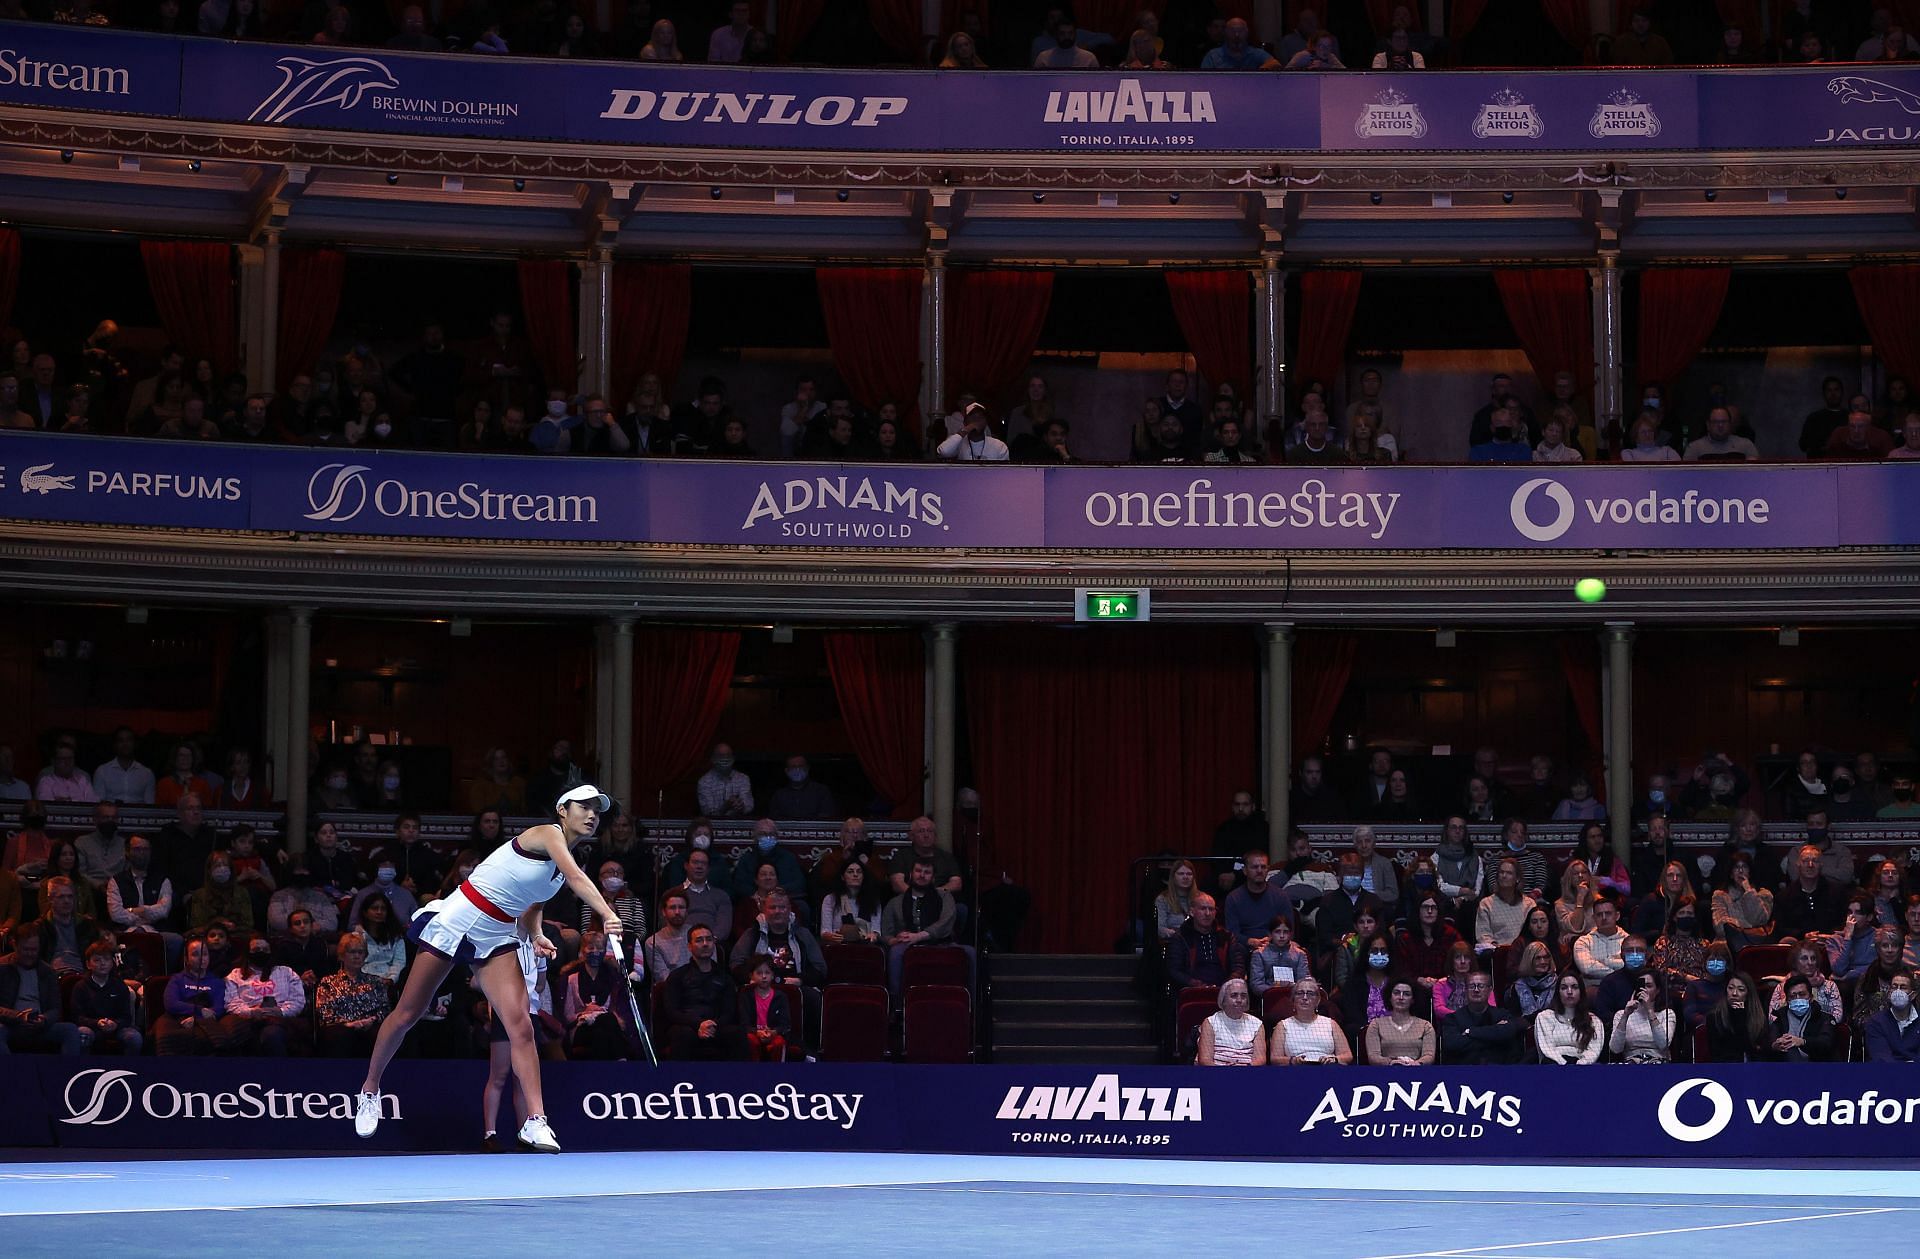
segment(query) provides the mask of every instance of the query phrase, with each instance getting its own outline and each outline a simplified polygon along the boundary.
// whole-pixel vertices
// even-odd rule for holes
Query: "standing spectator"
[[[93,776],[94,789],[101,800],[135,804],[154,804],[155,780],[153,772],[136,759],[137,739],[131,727],[121,726],[113,733],[114,757],[99,767]]]
[[[50,765],[40,776],[33,794],[35,798],[43,802],[92,803],[97,799],[90,777],[75,764],[75,743],[70,737],[64,737],[55,744]]]
[[[701,776],[696,785],[696,792],[701,814],[710,818],[738,818],[752,816],[755,805],[751,782],[745,774],[737,769],[732,747],[723,741],[713,745],[709,770]]]
[[[361,1058],[370,1053],[377,1028],[389,1011],[389,984],[365,973],[369,945],[364,934],[349,931],[338,942],[339,970],[319,980],[314,1000],[319,1022],[319,1050],[324,1057]]]
[[[84,1047],[78,1027],[62,1019],[59,980],[52,968],[42,961],[41,936],[27,931],[16,940],[14,954],[0,961],[0,1057],[20,1050],[50,1047],[62,1055],[79,1055]]]
[[[716,963],[714,930],[703,924],[691,927],[688,934],[690,961],[669,975],[663,994],[663,1024],[667,1028],[669,1056],[674,1060],[745,1060],[749,1053],[741,1023],[736,988],[725,967]]]

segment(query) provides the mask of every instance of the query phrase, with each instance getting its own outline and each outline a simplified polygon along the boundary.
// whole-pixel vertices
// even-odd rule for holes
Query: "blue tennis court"
[[[256,1237],[284,1259],[347,1253],[430,1254],[638,1242],[654,1253],[764,1254],[769,1245],[904,1226],[956,1256],[1048,1253],[1164,1254],[1257,1220],[1264,1235],[1340,1259],[1608,1259],[1698,1247],[1737,1249],[1745,1259],[1798,1259],[1810,1253],[1890,1253],[1907,1248],[1920,1206],[1920,1171],[1881,1168],[1305,1163],[844,1154],[687,1152],[498,1156],[391,1156],[0,1164],[0,1203],[10,1255],[33,1256],[133,1248],[156,1256],[201,1252],[208,1237]]]

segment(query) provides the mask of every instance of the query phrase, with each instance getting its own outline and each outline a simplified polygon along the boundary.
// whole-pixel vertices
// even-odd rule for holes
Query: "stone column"
[[[1294,625],[1281,623],[1265,625],[1267,689],[1265,743],[1265,803],[1269,824],[1269,851],[1276,862],[1284,860],[1291,827],[1289,812],[1292,747],[1292,661],[1295,633]]]
[[[611,764],[606,772],[608,781],[604,789],[637,816],[642,812],[630,798],[633,787],[633,702],[634,625],[631,618],[615,617],[611,626],[612,744]]]
[[[957,729],[956,674],[957,627],[952,623],[939,623],[932,627],[930,656],[933,678],[933,741],[931,751],[932,813],[939,845],[952,848],[956,790],[955,775],[955,756]]]
[[[1608,727],[1606,733],[1607,804],[1613,845],[1616,853],[1623,862],[1630,860],[1631,810],[1633,799],[1632,728],[1632,647],[1634,628],[1630,622],[1606,622],[1604,629],[1608,675]]]
[[[1615,427],[1625,428],[1624,399],[1621,281],[1617,250],[1602,250],[1598,265],[1590,271],[1595,370],[1593,409],[1595,424],[1602,437]]]
[[[947,285],[944,252],[936,251],[929,254],[926,266],[926,293],[924,343],[927,348],[925,379],[926,402],[923,407],[923,434],[933,435],[938,419],[953,405],[946,395],[946,341],[945,318]]]
[[[288,609],[287,655],[287,766],[285,772],[287,811],[287,849],[294,854],[304,853],[307,843],[308,817],[308,782],[312,767],[307,763],[311,739],[309,725],[311,650],[313,607],[296,606]]]
[[[1284,320],[1286,275],[1279,267],[1279,254],[1269,252],[1262,255],[1262,269],[1256,276],[1258,303],[1256,322],[1256,340],[1260,366],[1256,414],[1261,429],[1254,437],[1263,439],[1269,418],[1285,414]]]

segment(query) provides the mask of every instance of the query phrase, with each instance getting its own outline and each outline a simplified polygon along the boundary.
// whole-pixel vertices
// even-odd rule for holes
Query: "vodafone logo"
[[[1669,1088],[1660,1101],[1657,1111],[1658,1123],[1667,1135],[1682,1142],[1695,1143],[1710,1140],[1724,1131],[1732,1119],[1735,1104],[1729,1090],[1717,1081],[1698,1077],[1685,1080]],[[1706,1121],[1697,1124],[1683,1121],[1678,1114],[1679,1104],[1696,1088],[1712,1108]]]
[[[134,1103],[133,1091],[127,1081],[135,1072],[122,1069],[97,1068],[80,1071],[70,1078],[63,1095],[70,1116],[60,1121],[68,1125],[106,1126],[117,1122],[128,1114]],[[76,1093],[86,1091],[85,1102],[76,1104]]]
[[[1572,496],[1564,486],[1548,478],[1534,478],[1525,482],[1515,491],[1510,502],[1510,516],[1515,529],[1523,536],[1535,542],[1548,542],[1561,538],[1571,527],[1577,512]],[[1529,504],[1535,492],[1544,489],[1547,498],[1554,506],[1554,515],[1550,523],[1543,525],[1535,523],[1529,510]]]

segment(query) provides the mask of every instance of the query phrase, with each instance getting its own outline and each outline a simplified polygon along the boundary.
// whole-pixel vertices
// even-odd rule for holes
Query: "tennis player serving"
[[[452,967],[469,962],[476,982],[507,1031],[513,1073],[522,1086],[529,1113],[516,1138],[524,1148],[555,1154],[560,1148],[545,1117],[537,1049],[530,1020],[528,994],[517,952],[520,939],[530,939],[537,953],[551,957],[556,949],[542,934],[542,909],[563,883],[599,915],[608,935],[618,936],[623,929],[621,921],[571,855],[570,847],[591,836],[612,802],[594,786],[584,784],[567,791],[554,805],[556,821],[531,827],[485,858],[452,895],[419,911],[409,931],[420,947],[399,1000],[380,1027],[363,1087],[356,1100],[355,1131],[362,1138],[374,1135],[381,1117],[380,1079],[408,1032],[422,1016]]]

